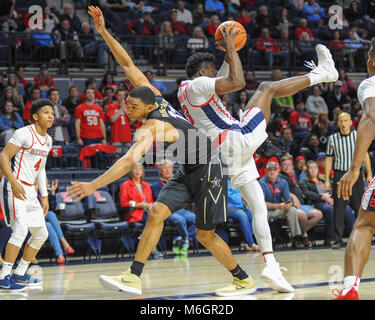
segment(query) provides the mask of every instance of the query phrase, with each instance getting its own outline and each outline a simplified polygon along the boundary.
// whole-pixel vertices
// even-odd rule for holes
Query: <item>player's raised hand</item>
[[[88,12],[91,16],[93,19],[95,27],[98,33],[100,34],[106,30],[105,26],[105,22],[103,14],[99,7],[89,6],[88,8]]]
[[[23,200],[27,199],[26,198],[26,193],[22,185],[17,181],[16,181],[12,184],[11,185],[13,195],[18,199]]]
[[[72,181],[72,186],[67,188],[67,190],[68,196],[72,197],[74,199],[74,203],[79,201],[85,197],[88,196],[94,192],[95,190],[91,183],[87,182],[76,182]]]
[[[338,183],[338,187],[337,194],[340,199],[341,195],[344,200],[348,200],[349,198],[352,194],[352,188],[354,184],[357,180],[359,175],[359,171],[355,171],[350,169],[339,181]]]
[[[236,38],[236,37],[240,31],[240,29],[232,23],[230,27],[226,26],[223,26],[219,28],[220,33],[221,31],[222,37],[222,41],[220,42],[216,42],[216,45],[224,47],[227,50],[231,48],[235,50]]]

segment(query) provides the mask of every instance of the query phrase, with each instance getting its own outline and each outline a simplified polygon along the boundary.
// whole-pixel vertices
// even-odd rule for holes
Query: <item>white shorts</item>
[[[223,141],[219,147],[221,152],[225,159],[228,166],[229,175],[231,179],[231,185],[233,188],[237,188],[245,184],[258,178],[259,174],[253,156],[256,151],[268,137],[266,130],[267,125],[263,113],[259,108],[255,107],[246,112],[241,119],[239,125],[235,124],[223,134]]]
[[[45,225],[45,219],[42,207],[38,199],[38,195],[36,191],[34,186],[26,185],[20,182],[22,185],[26,193],[26,199],[24,200],[17,199],[13,194],[10,184],[4,176],[0,183],[0,193],[2,193],[1,200],[1,207],[3,211],[4,215],[5,221],[8,225],[12,227],[16,221],[28,227],[40,227]]]
[[[371,181],[366,189],[362,198],[361,206],[363,210],[370,211],[375,211],[375,176]]]

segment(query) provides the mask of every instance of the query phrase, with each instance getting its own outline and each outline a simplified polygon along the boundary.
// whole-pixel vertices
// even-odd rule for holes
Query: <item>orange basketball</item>
[[[234,25],[233,30],[235,33],[238,29],[240,30],[236,37],[236,41],[235,46],[236,50],[238,51],[243,48],[243,47],[246,43],[247,39],[247,33],[243,25],[236,21],[226,21],[222,23],[221,23],[217,29],[215,33],[215,39],[218,43],[222,41],[222,35],[219,29],[223,28],[227,28],[228,32],[232,27],[232,25]],[[218,48],[224,51],[226,51],[225,47],[219,46],[218,45]]]

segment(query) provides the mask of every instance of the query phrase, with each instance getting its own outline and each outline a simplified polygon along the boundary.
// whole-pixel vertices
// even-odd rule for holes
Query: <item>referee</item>
[[[342,247],[343,243],[344,223],[345,209],[348,201],[346,201],[337,197],[337,184],[341,177],[349,170],[353,156],[355,144],[357,136],[357,131],[351,130],[352,122],[350,114],[343,112],[337,116],[337,125],[340,131],[329,136],[327,146],[326,155],[327,155],[325,167],[325,186],[327,190],[331,190],[330,178],[330,173],[333,167],[334,173],[333,180],[333,184],[334,216],[334,244],[332,245],[332,249],[338,249]],[[351,208],[357,213],[360,207],[361,201],[364,191],[364,183],[361,174],[353,186],[352,194],[349,199]],[[367,174],[367,181],[370,182],[372,178],[372,174],[370,158],[367,152],[364,162]]]

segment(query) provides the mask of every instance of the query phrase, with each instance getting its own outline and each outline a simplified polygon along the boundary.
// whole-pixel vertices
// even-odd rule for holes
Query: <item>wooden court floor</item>
[[[130,265],[130,261],[112,262],[103,262],[57,266],[42,266],[43,289],[32,289],[16,294],[0,292],[0,300],[118,300],[139,299],[162,300],[206,300],[223,299],[214,295],[215,289],[228,285],[231,280],[231,276],[211,255],[191,256],[185,259],[173,257],[157,260],[149,260],[142,275],[143,287],[143,296],[130,295],[126,293],[110,291],[102,287],[98,280],[99,274],[116,275],[127,270]],[[331,291],[335,288],[340,288],[343,272],[345,249],[338,250],[326,249],[278,251],[274,253],[281,266],[289,270],[284,274],[296,291],[292,294],[282,294],[274,292],[259,279],[264,266],[264,262],[261,254],[249,253],[233,253],[240,264],[254,279],[258,289],[256,293],[233,299],[250,300],[329,300],[333,297]],[[375,300],[375,255],[372,247],[370,258],[361,281],[359,294],[361,300]]]

